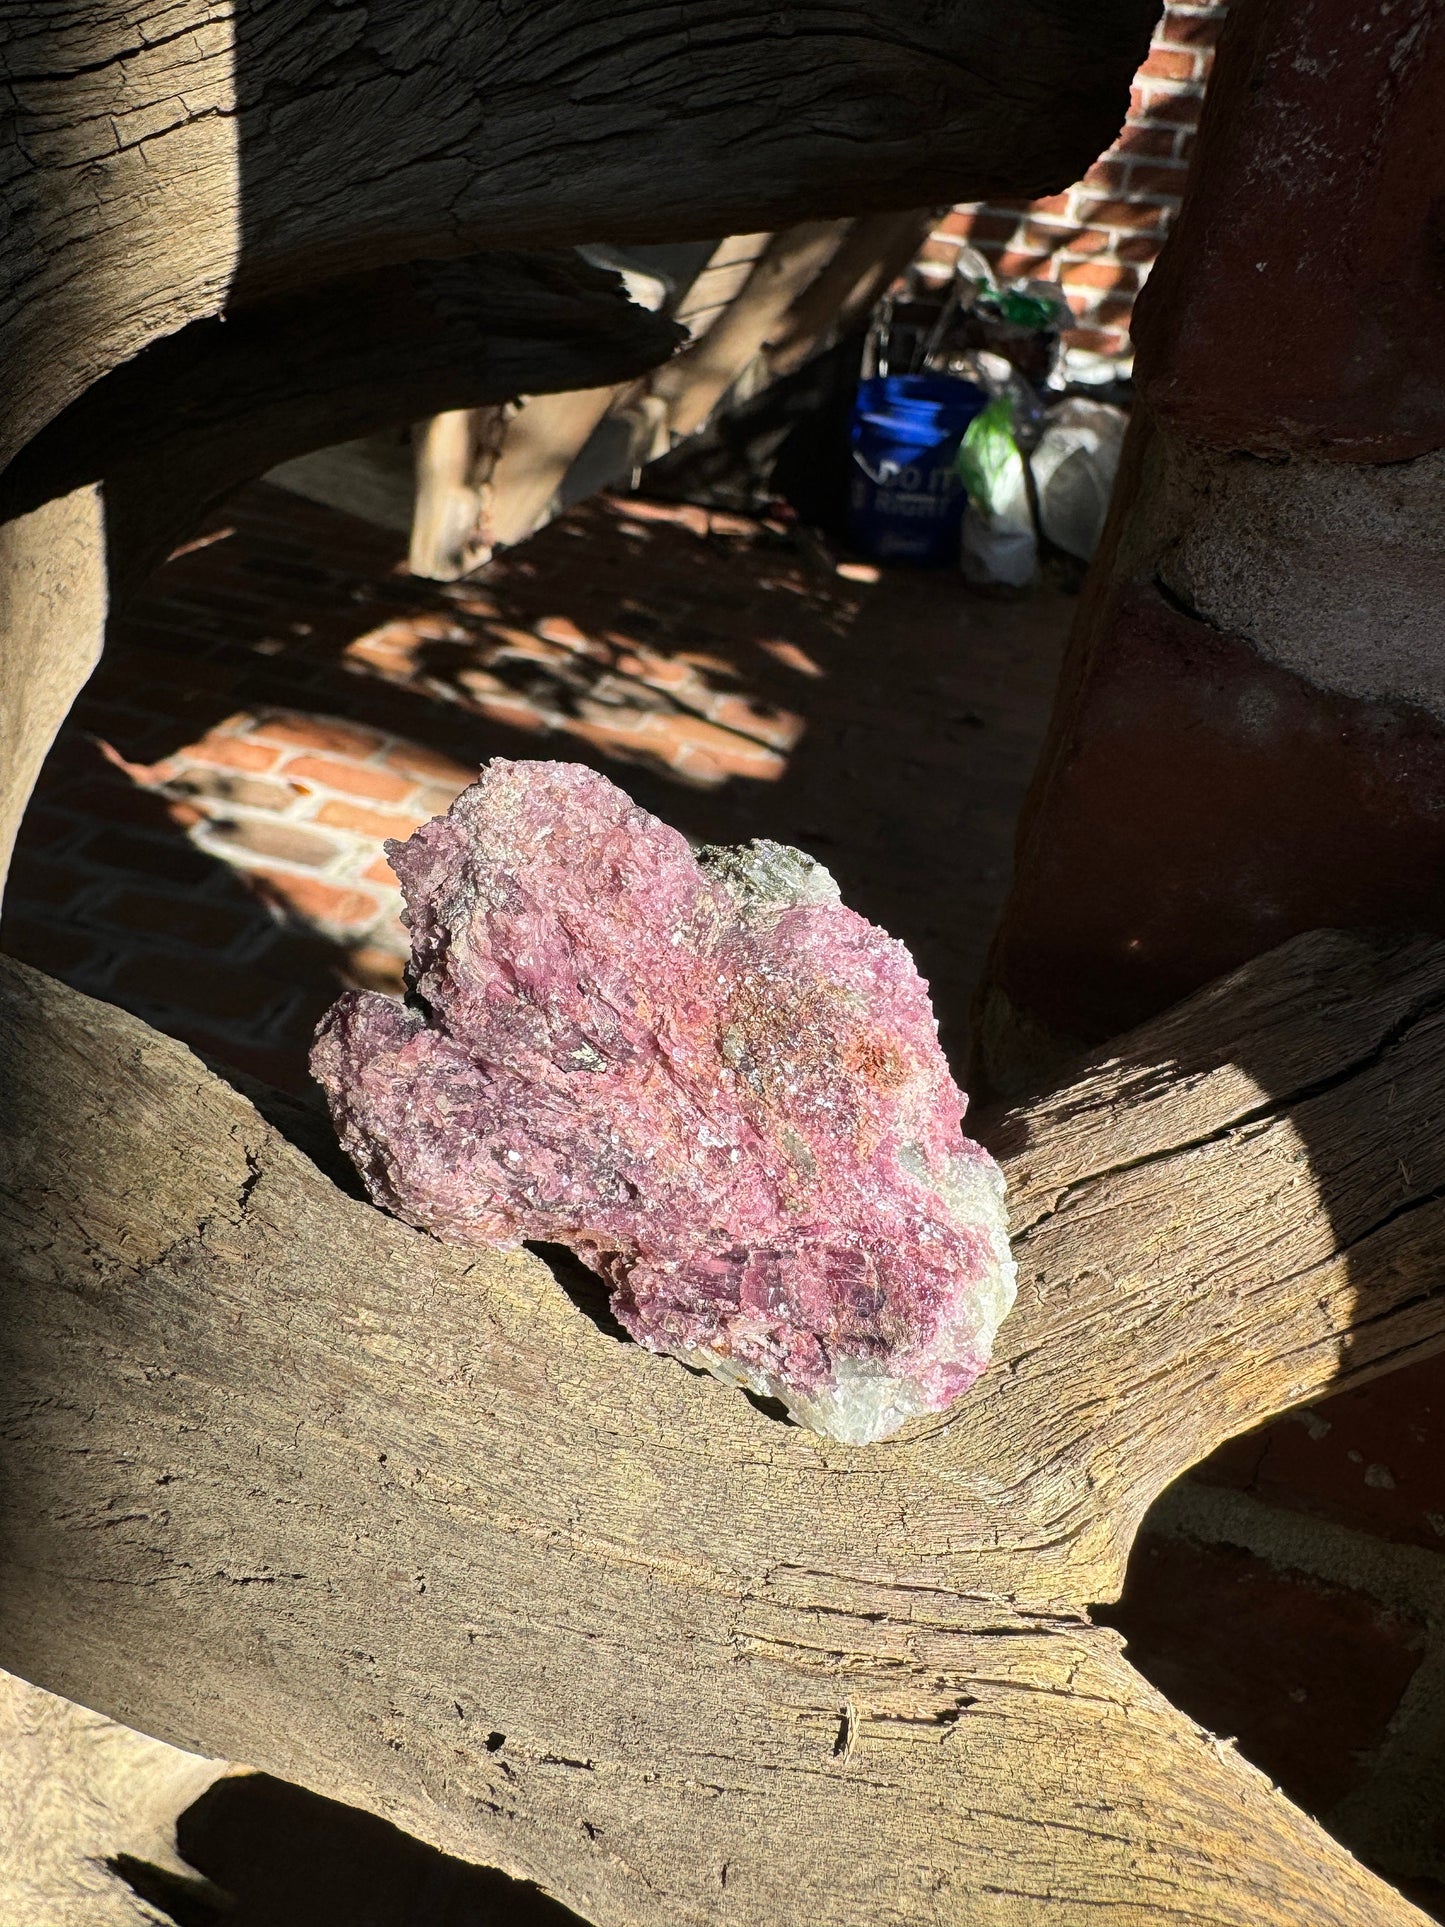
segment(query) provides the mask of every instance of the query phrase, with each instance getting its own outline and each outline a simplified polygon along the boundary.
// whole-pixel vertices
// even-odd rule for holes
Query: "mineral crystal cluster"
[[[830,874],[803,853],[769,842],[700,851],[598,774],[576,764],[493,761],[443,816],[387,850],[405,892],[413,948],[406,1002],[371,992],[345,994],[321,1022],[312,1060],[342,1139],[377,1203],[442,1239],[471,1246],[561,1241],[610,1284],[616,1316],[638,1342],[782,1402],[803,1425],[852,1443],[881,1440],[916,1415],[944,1410],[981,1372],[1015,1291],[998,1166],[959,1129],[966,1102],[942,1056],[926,988],[905,948],[843,905]]]

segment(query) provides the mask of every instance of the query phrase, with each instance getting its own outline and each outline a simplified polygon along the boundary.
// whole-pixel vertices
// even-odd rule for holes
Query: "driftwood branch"
[[[1445,1206],[1439,1201],[1445,946],[1301,938],[1127,1040],[1058,1093],[992,1125],[1013,1183],[1022,1289],[993,1369],[953,1413],[882,1446],[850,1450],[777,1422],[733,1392],[620,1340],[592,1295],[533,1256],[448,1250],[345,1195],[237,1093],[138,1021],[10,965],[0,995],[5,1142],[0,1664],[180,1745],[253,1762],[384,1814],[447,1849],[528,1875],[597,1921],[1076,1923],[1080,1918],[1341,1927],[1419,1919],[1230,1751],[1193,1727],[1135,1674],[1087,1604],[1116,1594],[1137,1514],[1167,1480],[1221,1437],[1334,1385],[1445,1345]]]

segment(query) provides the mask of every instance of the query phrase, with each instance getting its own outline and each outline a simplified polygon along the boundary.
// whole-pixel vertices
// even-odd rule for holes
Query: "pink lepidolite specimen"
[[[443,816],[387,850],[405,891],[412,937],[411,998],[350,992],[322,1020],[312,1060],[342,1139],[377,1202],[446,1241],[501,1247],[528,1239],[564,1242],[612,1285],[616,1315],[637,1341],[784,1402],[804,1425],[856,1444],[886,1437],[914,1415],[946,1408],[980,1373],[1015,1292],[998,1166],[959,1130],[965,1103],[941,1053],[927,991],[904,947],[842,905],[829,873],[802,853],[768,842],[700,852],[598,774],[575,764],[493,761]]]

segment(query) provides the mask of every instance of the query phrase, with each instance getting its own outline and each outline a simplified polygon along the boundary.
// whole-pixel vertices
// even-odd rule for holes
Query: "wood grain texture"
[[[1052,192],[1078,176],[1117,132],[1156,11],[1154,0],[1019,0],[1010,5],[802,0],[786,9],[739,0],[617,6],[594,0],[520,8],[498,0],[372,0],[365,7],[310,0],[92,0],[5,0],[0,7],[0,78],[9,110],[0,155],[0,224],[8,234],[0,286],[0,357],[9,388],[0,464],[91,383],[162,335],[242,301],[374,266],[496,247],[534,247],[596,239],[680,239],[935,201]]]
[[[1022,1292],[993,1368],[955,1411],[876,1447],[848,1448],[775,1421],[730,1390],[618,1339],[588,1293],[531,1255],[448,1250],[341,1193],[235,1091],[139,1022],[10,964],[0,980],[5,1133],[0,1664],[186,1748],[241,1758],[381,1813],[448,1850],[530,1876],[596,1922],[1024,1923],[1397,1923],[1420,1919],[1224,1746],[1198,1731],[1135,1674],[1087,1605],[1116,1594],[1137,1516],[1165,1483],[1222,1437],[1297,1401],[1445,1345],[1445,1210],[1440,1172],[1445,946],[1324,936],[1301,939],[1117,1046],[1063,1090],[990,1125],[1013,1183]]]
[[[51,745],[78,692],[93,673],[102,649],[109,599],[104,505],[99,488],[83,485],[47,499],[31,512],[0,523],[0,889],[4,882],[22,815]]]

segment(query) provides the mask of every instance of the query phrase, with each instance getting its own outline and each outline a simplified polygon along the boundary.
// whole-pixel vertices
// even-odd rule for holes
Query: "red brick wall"
[[[937,228],[924,252],[947,260],[963,240],[980,250],[1000,279],[1033,276],[1059,279],[1066,289],[1078,323],[1067,337],[1070,346],[1112,356],[1129,353],[1128,330],[1134,299],[1153,263],[1178,206],[1214,47],[1225,17],[1227,0],[1170,0],[1156,30],[1148,58],[1135,77],[1127,120],[1114,144],[1073,188],[1039,201],[986,203],[956,207]]]

